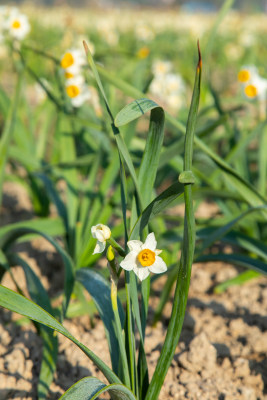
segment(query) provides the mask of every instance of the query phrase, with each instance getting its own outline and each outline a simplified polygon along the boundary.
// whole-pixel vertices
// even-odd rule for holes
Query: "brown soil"
[[[267,305],[267,278],[262,276],[237,287],[230,287],[225,293],[218,295],[211,293],[214,285],[236,275],[238,270],[230,265],[216,263],[194,264],[186,316],[180,341],[160,395],[160,400],[176,399],[207,400],[258,400],[267,399],[267,319],[266,315]],[[36,392],[41,359],[41,340],[37,335],[33,326],[29,325],[20,326],[17,322],[21,317],[0,308],[0,400],[19,399],[37,399]],[[105,381],[102,375],[86,356],[69,340],[59,335],[59,353],[56,375],[49,394],[49,400],[58,399],[62,393],[78,380],[86,376],[96,376]],[[53,249],[39,238],[29,244],[18,247],[34,270],[42,279],[44,285],[52,295],[58,294],[61,286],[61,268]],[[106,363],[110,364],[103,326],[98,317],[93,318],[96,325],[92,328],[89,316],[64,321],[64,324],[73,335],[99,355]],[[24,193],[15,185],[10,183],[5,185],[5,197],[2,212],[1,224],[32,217],[31,208]],[[156,365],[162,346],[171,311],[172,301],[170,300],[164,312],[163,320],[154,328],[149,326],[147,330],[146,348],[151,376]],[[157,294],[165,280],[164,275],[155,286],[155,296],[151,298],[151,312],[158,300]],[[25,288],[24,275],[17,266],[13,271],[21,286]],[[14,290],[14,285],[7,273],[2,283]]]

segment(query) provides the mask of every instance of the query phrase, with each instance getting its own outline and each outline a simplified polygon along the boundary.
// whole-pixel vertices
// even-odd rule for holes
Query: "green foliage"
[[[232,93],[230,77],[244,65],[255,59],[265,69],[265,59],[253,48],[229,64],[228,49],[235,38],[231,32],[220,33],[219,27],[234,1],[226,0],[210,30],[203,38],[204,80],[200,93],[202,62],[199,51],[193,94],[190,109],[187,102],[192,90],[192,61],[195,57],[194,42],[188,32],[177,32],[169,26],[149,42],[139,42],[133,29],[119,33],[118,42],[115,48],[102,38],[100,32],[90,27],[88,32],[95,45],[95,58],[84,43],[88,64],[81,70],[96,102],[75,107],[66,93],[60,60],[66,49],[61,42],[62,28],[57,26],[50,32],[43,26],[39,30],[34,22],[32,36],[18,47],[11,42],[6,43],[12,58],[14,72],[9,71],[10,79],[16,81],[14,93],[0,87],[0,203],[2,202],[4,182],[13,181],[27,189],[32,203],[34,216],[31,220],[14,222],[0,228],[0,278],[8,272],[16,285],[18,294],[0,285],[0,305],[31,319],[43,340],[43,357],[38,388],[38,399],[46,398],[54,375],[58,351],[56,331],[73,341],[95,364],[109,381],[108,385],[90,376],[74,384],[61,398],[94,399],[106,391],[112,399],[157,399],[180,336],[186,306],[192,263],[224,261],[245,269],[236,277],[217,286],[215,292],[220,293],[232,285],[241,284],[267,271],[266,186],[267,166],[266,147],[267,143],[266,116],[261,109],[262,103],[252,102],[247,106],[242,97]],[[145,340],[150,288],[157,276],[149,277],[140,283],[132,271],[123,271],[119,264],[126,255],[128,240],[144,240],[150,231],[155,232],[160,247],[164,248],[163,259],[168,264],[167,279],[153,320],[159,320],[172,288],[176,285],[172,314],[163,348],[153,376],[149,377],[145,349]],[[28,241],[40,235],[51,243],[60,256],[64,267],[61,303],[56,307],[31,267],[14,249],[15,243]],[[109,347],[112,369],[105,365],[100,358],[71,335],[63,326],[64,317],[98,312],[103,322]],[[172,69],[181,72],[186,90],[178,109],[172,110],[168,103],[171,94],[164,97],[166,77],[160,94],[152,100],[152,85],[156,76],[154,61],[165,58],[173,63]],[[105,241],[113,248],[114,254],[107,253],[108,269],[96,267],[100,254],[93,254],[96,243],[90,229],[99,223],[110,225],[112,236]],[[198,217],[195,229],[194,213],[197,206],[213,202],[217,208],[217,218]],[[30,102],[24,94],[34,81],[42,89],[45,99],[38,103],[37,98]],[[27,299],[12,270],[16,264],[22,268],[31,300]],[[179,217],[173,207],[185,203],[185,217]],[[213,249],[219,242],[221,250],[214,255]],[[229,244],[233,251],[229,254],[224,251]],[[118,279],[125,285],[118,290]],[[267,55],[266,44],[261,53]],[[85,290],[92,299],[86,299]],[[199,100],[202,108],[198,114]]]

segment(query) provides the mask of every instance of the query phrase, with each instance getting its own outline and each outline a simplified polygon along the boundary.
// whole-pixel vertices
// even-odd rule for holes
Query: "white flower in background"
[[[267,90],[267,80],[259,76],[255,76],[244,88],[244,94],[250,99],[258,98],[260,100],[266,100]]]
[[[135,32],[137,39],[142,40],[140,41],[148,42],[154,39],[155,35],[153,31],[147,24],[143,22],[138,22],[135,28]]]
[[[152,81],[149,88],[152,95],[154,95],[158,97],[162,97],[165,90],[164,79],[157,77],[155,77]]]
[[[172,73],[168,73],[170,74],[167,74],[164,80],[165,87],[165,91],[170,95],[174,93],[180,92],[185,90],[185,85],[183,80],[181,76],[177,74]]]
[[[257,39],[254,33],[254,32],[247,30],[247,26],[246,29],[241,33],[240,40],[241,45],[245,47],[251,47],[256,44]]]
[[[8,35],[15,39],[22,40],[26,37],[30,30],[30,25],[28,19],[29,18],[25,15],[20,13],[16,8],[12,8],[8,14],[3,26]]]
[[[163,251],[156,249],[157,243],[153,232],[147,236],[145,244],[138,240],[132,240],[127,243],[130,251],[124,259],[120,264],[121,267],[126,270],[129,271],[133,270],[138,277],[141,281],[147,278],[150,272],[158,274],[166,271],[167,267],[165,263],[158,255]]]
[[[108,226],[101,224],[97,224],[96,226],[92,226],[91,231],[93,238],[97,239],[97,243],[94,250],[93,254],[97,254],[103,252],[105,248],[106,244],[106,240],[108,240],[111,236],[111,232]]]
[[[238,79],[241,84],[242,84],[243,88],[243,92],[247,98],[252,99],[258,98],[260,100],[266,100],[267,90],[267,80],[263,78],[259,75],[257,67],[253,66],[249,65],[251,66],[243,66],[239,72],[238,75]]]
[[[160,76],[165,75],[171,71],[173,67],[172,62],[168,61],[155,60],[153,63],[152,67],[152,71],[154,76]]]
[[[61,59],[61,66],[65,71],[65,76],[67,79],[74,78],[74,76],[80,73],[82,67],[86,62],[85,54],[82,50],[78,49],[69,49],[71,50],[67,50]]]
[[[242,66],[242,67],[238,74],[238,81],[243,84],[246,84],[253,79],[258,76],[258,68],[252,65],[244,65],[246,66]]]
[[[108,45],[112,46],[116,46],[118,43],[119,39],[119,35],[114,26],[114,23],[111,21],[107,19],[103,20],[101,20],[97,22],[97,29],[102,38]]]
[[[85,101],[90,99],[91,98],[91,94],[89,90],[84,81],[84,79],[81,75],[76,77],[72,78],[66,80],[65,85],[67,95],[70,99],[73,106],[74,107],[80,107]]]
[[[177,111],[181,107],[185,100],[185,95],[186,89],[185,84],[182,78],[179,74],[175,74],[171,72],[166,72],[171,70],[171,66],[168,62],[161,62],[162,65],[158,64],[157,67],[160,72],[156,71],[153,79],[150,85],[150,91],[152,95],[161,100],[169,107],[174,111]]]

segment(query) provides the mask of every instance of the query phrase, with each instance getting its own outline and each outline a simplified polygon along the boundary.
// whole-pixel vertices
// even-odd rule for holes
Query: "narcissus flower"
[[[86,100],[90,99],[91,95],[91,94],[89,90],[85,84],[84,80],[82,76],[78,76],[74,78],[67,79],[65,85],[67,95],[70,99],[73,106],[74,107],[80,107]]]
[[[165,75],[171,71],[173,67],[173,66],[171,61],[167,61],[155,60],[153,63],[152,67],[152,71],[154,76],[159,76],[161,77]]]
[[[163,251],[156,249],[157,244],[154,233],[152,231],[147,237],[144,243],[138,240],[132,240],[127,242],[130,251],[124,259],[120,264],[121,267],[126,270],[129,271],[133,270],[138,277],[141,281],[147,278],[150,272],[158,274],[166,271],[167,267],[165,263],[159,255]]]
[[[242,84],[243,88],[243,92],[247,98],[252,99],[258,98],[260,100],[266,100],[267,88],[267,80],[263,78],[259,75],[258,70],[255,66],[245,66],[239,71],[238,75],[238,79],[241,84]]]
[[[106,244],[106,240],[108,240],[111,236],[111,232],[108,226],[101,224],[97,224],[96,226],[92,226],[91,231],[93,238],[97,239],[97,243],[94,250],[93,254],[97,254],[103,252],[105,248]]]
[[[5,22],[4,26],[8,34],[12,37],[19,40],[23,40],[30,30],[30,25],[28,21],[28,17],[26,15],[19,13],[19,11],[15,8],[11,9],[10,13],[7,18]]]
[[[86,60],[84,52],[79,49],[69,49],[71,50],[67,50],[61,59],[61,66],[65,71],[65,73],[70,75],[65,77],[67,78],[71,78],[80,73],[81,69],[81,68],[86,62]]]
[[[244,65],[238,73],[238,81],[243,84],[246,84],[258,75],[258,70],[255,66],[251,65],[246,65],[245,67]]]

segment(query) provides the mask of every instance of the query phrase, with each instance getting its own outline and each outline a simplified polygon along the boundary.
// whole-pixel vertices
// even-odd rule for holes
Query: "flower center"
[[[150,51],[148,47],[142,47],[138,52],[137,54],[140,59],[144,59],[145,58],[149,55]]]
[[[74,75],[73,74],[69,72],[65,72],[65,74],[64,74],[66,79],[69,79],[74,77]]]
[[[256,97],[258,93],[257,88],[253,85],[249,85],[245,87],[244,91],[247,96],[251,98],[252,98]]]
[[[152,251],[148,249],[144,249],[137,255],[138,260],[143,267],[147,267],[153,265],[155,261],[155,252]]]
[[[238,74],[238,80],[243,83],[243,82],[247,82],[250,78],[250,72],[246,70],[241,70]]]
[[[80,89],[77,86],[73,85],[68,85],[66,89],[67,95],[71,98],[77,97],[80,93]]]
[[[21,23],[17,20],[15,20],[12,24],[12,28],[17,29],[19,29],[21,27]]]
[[[74,61],[73,55],[70,53],[66,53],[63,57],[61,61],[61,67],[65,69],[66,68],[71,67],[69,66],[73,65]]]

